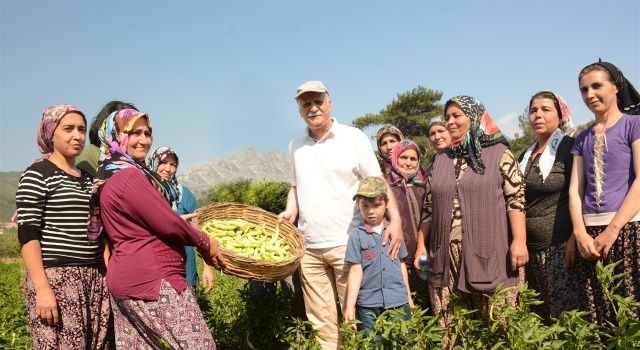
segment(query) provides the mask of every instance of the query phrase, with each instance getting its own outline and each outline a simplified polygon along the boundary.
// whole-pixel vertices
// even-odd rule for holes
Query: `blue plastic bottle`
[[[427,280],[427,269],[429,262],[428,256],[422,255],[419,260],[420,269],[419,272],[419,277],[423,280]]]

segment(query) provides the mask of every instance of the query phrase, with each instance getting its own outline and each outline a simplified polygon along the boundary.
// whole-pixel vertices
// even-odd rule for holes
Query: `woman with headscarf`
[[[396,127],[392,125],[388,125],[379,129],[376,136],[378,152],[376,154],[384,178],[388,178],[391,171],[391,153],[396,144],[404,139],[403,133]]]
[[[524,175],[526,190],[525,196],[526,204],[527,245],[530,257],[526,270],[526,278],[530,287],[539,293],[539,297],[543,303],[534,308],[547,321],[560,315],[563,310],[582,308],[579,284],[574,271],[569,267],[574,267],[576,250],[575,241],[572,237],[572,229],[568,204],[568,193],[572,164],[572,156],[570,152],[575,140],[572,135],[575,130],[572,123],[569,109],[565,101],[561,96],[549,91],[540,91],[532,96],[529,105],[529,122],[536,139],[523,153],[519,158],[521,171]]]
[[[168,182],[176,189],[176,200],[172,203],[172,209],[184,219],[189,218],[188,214],[193,214],[197,209],[197,202],[195,197],[188,187],[184,186],[177,181],[176,175],[179,164],[179,159],[177,153],[171,148],[165,146],[161,146],[154,150],[148,162],[150,168],[158,174],[163,181]],[[197,289],[198,277],[196,266],[196,254],[193,246],[185,246],[185,255],[186,253],[185,266],[187,284],[195,295]],[[204,264],[202,274],[202,282],[206,292],[208,292],[213,288],[214,278],[213,272],[210,266]]]
[[[639,116],[627,114],[640,104],[640,95],[617,67],[607,62],[598,62],[584,67],[579,74],[579,86],[583,101],[594,114],[595,122],[577,137],[573,149],[573,166],[569,192],[569,203],[574,235],[580,255],[586,260],[580,265],[578,274],[584,288],[586,306],[591,312],[592,320],[601,325],[616,322],[616,314],[596,277],[595,262],[599,260],[606,264],[621,261],[614,273],[628,273],[622,279],[617,293],[625,297],[640,295],[640,199],[640,122]],[[634,311],[636,317],[640,318],[640,308]]]
[[[20,179],[16,195],[18,234],[23,258],[27,272],[24,294],[27,307],[33,349],[108,349],[112,344],[112,335],[109,330],[109,296],[104,280],[105,268],[102,254],[104,249],[99,242],[88,242],[86,235],[90,204],[92,176],[75,166],[75,160],[84,148],[86,135],[86,120],[84,114],[76,107],[66,104],[49,106],[42,115],[37,138],[37,144],[43,156],[26,169]]]
[[[457,301],[467,301],[486,317],[488,310],[488,298],[482,294],[492,294],[500,284],[509,289],[506,303],[514,307],[518,291],[519,270],[528,260],[526,241],[524,203],[524,182],[516,160],[507,147],[508,143],[485,109],[482,103],[470,96],[456,96],[446,102],[444,120],[452,139],[451,145],[446,151],[437,154],[431,171],[427,178],[424,221],[428,256],[430,261],[428,268],[428,284],[433,312],[439,317],[439,323],[448,330],[453,313],[454,306],[449,297],[455,293],[461,297]],[[447,347],[449,338],[447,333],[444,339]]]
[[[419,269],[414,268],[414,257],[420,235],[419,230],[422,214],[422,205],[424,201],[425,187],[425,172],[420,165],[421,153],[417,144],[410,140],[405,139],[396,144],[392,150],[390,159],[391,163],[391,170],[386,180],[394,194],[400,215],[404,239],[408,254],[404,260],[406,264],[409,277],[410,290],[418,295],[416,302],[428,302],[428,293],[426,289],[426,282],[419,278]]]
[[[440,119],[434,118],[429,124],[427,128],[427,136],[432,146],[436,151],[440,151],[445,149],[450,146],[451,141],[451,137],[445,126],[444,122]]]
[[[88,234],[91,241],[97,239],[102,232],[103,226],[113,247],[106,278],[107,286],[111,295],[117,347],[125,349],[136,348],[160,348],[167,344],[176,349],[215,349],[215,343],[206,325],[195,298],[187,289],[184,266],[184,245],[194,245],[209,265],[224,266],[224,260],[219,253],[217,242],[189,224],[173,211],[170,204],[175,200],[175,189],[143,164],[152,142],[151,123],[148,114],[131,109],[125,109],[113,113],[105,120],[99,134],[101,141],[101,160],[94,183],[94,194]]]
[[[104,120],[113,112],[123,109],[137,109],[133,104],[115,100],[106,103],[92,121],[88,132],[89,142],[81,153],[76,159],[76,163],[77,167],[86,171],[94,177],[96,172],[100,158],[100,140],[98,134],[98,132]]]

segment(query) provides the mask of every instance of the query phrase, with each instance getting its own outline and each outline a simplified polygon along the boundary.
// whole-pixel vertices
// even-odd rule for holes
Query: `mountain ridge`
[[[190,188],[197,197],[205,191],[218,184],[230,181],[242,179],[257,180],[266,180],[282,182],[289,182],[291,178],[291,164],[290,157],[285,153],[275,150],[258,151],[254,146],[249,146],[232,154],[219,156],[208,162],[193,167],[178,175],[178,182]]]
[[[196,197],[218,184],[239,179],[276,181],[289,183],[291,176],[291,166],[290,157],[283,152],[276,150],[269,150],[259,151],[253,146],[249,146],[230,154],[222,155],[194,166],[178,174],[178,181],[190,188]],[[0,172],[0,221],[5,222],[9,221],[15,209],[15,196],[21,172],[15,171]]]

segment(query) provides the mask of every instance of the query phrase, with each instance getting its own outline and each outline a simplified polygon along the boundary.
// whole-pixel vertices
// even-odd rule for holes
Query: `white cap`
[[[324,84],[320,81],[314,81],[316,80],[312,81],[307,81],[305,82],[297,88],[296,96],[295,97],[296,99],[301,95],[307,92],[311,92],[328,93],[328,91]]]

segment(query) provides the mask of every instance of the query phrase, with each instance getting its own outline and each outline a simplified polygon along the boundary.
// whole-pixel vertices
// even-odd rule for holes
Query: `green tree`
[[[595,121],[596,120],[592,119],[583,124],[576,126],[576,130],[574,134],[574,137],[576,137],[583,131],[592,125]]]
[[[418,86],[412,90],[400,93],[383,109],[377,113],[369,113],[354,120],[352,124],[357,127],[362,129],[366,127],[390,124],[396,126],[402,131],[406,138],[413,140],[424,149],[427,150],[427,160],[435,152],[430,145],[426,134],[428,125],[432,118],[441,116],[443,112],[443,105],[440,101],[443,93],[437,90],[432,90],[422,86]]]
[[[528,110],[526,107],[518,117],[518,125],[520,132],[516,132],[513,138],[509,140],[511,150],[515,157],[519,157],[521,153],[525,151],[533,142],[535,139],[535,134],[531,128],[528,118]]]
[[[518,158],[535,140],[535,133],[529,125],[527,108],[525,108],[523,112],[518,117],[518,124],[520,131],[515,133],[513,138],[509,139],[512,153]],[[577,125],[573,137],[576,137],[583,131],[593,124],[594,120],[590,120],[583,124]]]

